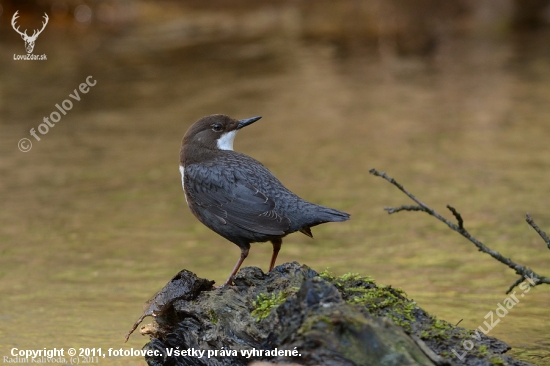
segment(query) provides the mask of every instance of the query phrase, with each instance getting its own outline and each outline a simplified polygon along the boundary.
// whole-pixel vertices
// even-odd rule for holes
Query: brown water
[[[315,227],[313,240],[296,233],[285,240],[278,263],[297,260],[321,271],[328,267],[335,273],[357,272],[403,289],[427,311],[452,323],[473,329],[483,324],[485,315],[506,298],[504,291],[517,279],[514,273],[429,216],[417,212],[387,216],[382,207],[413,203],[388,183],[367,173],[373,167],[387,172],[426,203],[451,219],[444,205],[451,204],[462,213],[467,229],[485,244],[548,277],[550,254],[543,241],[523,220],[528,211],[542,228],[550,231],[548,200],[550,190],[550,62],[547,33],[533,34],[528,40],[510,36],[465,36],[447,41],[434,58],[379,56],[357,44],[342,49],[338,43],[301,39],[292,7],[279,13],[266,10],[247,15],[274,27],[244,28],[245,36],[225,38],[206,30],[204,38],[169,38],[170,30],[143,21],[129,31],[111,34],[52,26],[49,39],[44,32],[35,52],[48,54],[48,62],[13,61],[12,55],[24,53],[22,40],[5,32],[0,53],[0,341],[0,356],[9,356],[10,349],[74,348],[141,348],[147,339],[135,334],[126,345],[122,338],[141,313],[141,305],[183,267],[221,284],[239,255],[239,249],[202,226],[186,209],[177,164],[180,140],[189,125],[206,114],[223,113],[239,118],[261,115],[265,118],[240,133],[234,147],[266,164],[290,189],[309,200],[351,212],[351,222]],[[516,357],[540,365],[550,365],[550,286],[532,288],[489,334],[510,343]],[[28,134],[89,76],[97,82],[39,142]],[[255,244],[245,265],[267,268],[271,245]],[[145,364],[139,357],[103,359],[102,364]],[[19,152],[17,142],[26,136],[34,143],[31,152]],[[157,31],[164,38],[144,37]]]

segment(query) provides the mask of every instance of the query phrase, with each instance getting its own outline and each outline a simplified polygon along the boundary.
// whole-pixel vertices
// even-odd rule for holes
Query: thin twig
[[[529,225],[538,233],[548,246],[548,249],[550,249],[550,239],[545,232],[540,229],[536,224],[532,218],[529,214],[526,214],[526,220]]]
[[[531,286],[536,286],[544,283],[550,285],[550,278],[545,276],[541,276],[530,269],[516,263],[509,258],[505,257],[498,252],[491,249],[471,235],[464,227],[464,223],[460,214],[456,209],[449,205],[446,206],[452,213],[457,220],[458,225],[453,223],[442,216],[431,208],[424,204],[394,179],[390,177],[383,172],[380,172],[372,168],[369,172],[374,175],[385,179],[396,187],[411,199],[419,205],[417,206],[403,206],[396,208],[392,208],[386,207],[385,210],[390,214],[402,211],[423,211],[436,218],[447,225],[451,229],[459,233],[471,242],[481,251],[488,254],[497,260],[514,270],[520,277],[508,290],[505,294],[509,293],[525,279],[529,278]],[[550,241],[545,233],[536,226],[531,217],[527,214],[527,221],[539,234],[550,248]]]
[[[517,286],[525,280],[523,277],[519,277],[509,288],[506,293],[507,294],[508,294]]]
[[[460,213],[453,207],[449,205],[445,206],[449,209],[457,220],[458,222],[458,226],[460,230],[463,230],[463,220]]]
[[[424,211],[424,208],[419,206],[413,206],[403,205],[403,206],[395,208],[391,207],[385,207],[384,210],[385,210],[390,214],[396,213],[402,211]]]

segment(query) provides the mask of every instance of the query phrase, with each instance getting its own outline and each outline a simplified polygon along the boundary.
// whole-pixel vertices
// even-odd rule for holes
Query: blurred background
[[[327,268],[339,276],[350,271],[373,276],[379,283],[402,288],[429,313],[472,330],[483,324],[485,315],[506,298],[505,292],[516,279],[515,274],[434,219],[419,212],[387,216],[382,207],[413,203],[390,184],[367,173],[370,168],[386,171],[427,204],[452,219],[444,206],[449,203],[461,212],[471,233],[490,247],[548,277],[550,251],[523,219],[528,211],[543,230],[550,231],[548,204],[550,185],[550,0],[298,0],[280,1],[0,0],[0,294],[0,356],[9,356],[10,348],[31,349],[62,347],[141,348],[147,339],[135,333],[126,346],[123,337],[141,313],[142,305],[183,267],[222,284],[239,255],[239,248],[200,225],[185,205],[178,168],[181,137],[190,125],[205,114],[223,113],[239,119],[262,114],[262,120],[238,134],[234,148],[263,162],[290,189],[308,200],[352,213],[352,221],[315,227],[313,240],[297,233],[286,238],[277,262],[298,261],[321,271]],[[540,365],[550,365],[550,286],[533,288],[489,334],[510,343],[514,357]],[[24,42],[10,24],[16,10],[20,31],[40,29],[46,12],[50,21],[36,40],[33,55],[47,55],[45,62],[13,59],[26,54]],[[30,135],[67,98],[74,104],[39,142]],[[272,245],[255,243],[244,265],[268,268]],[[68,97],[90,75],[98,83],[76,101]],[[101,364],[143,365],[143,359],[107,358]],[[19,151],[17,142],[26,137],[33,143],[30,152]]]

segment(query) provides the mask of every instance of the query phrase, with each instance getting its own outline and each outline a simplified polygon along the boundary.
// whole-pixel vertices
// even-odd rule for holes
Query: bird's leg
[[[282,239],[278,238],[280,239],[276,239],[272,240],[271,241],[273,248],[273,252],[269,269],[269,272],[273,269],[279,252],[282,245]]]
[[[241,254],[239,259],[235,265],[232,272],[227,280],[222,286],[223,287],[227,286],[232,284],[233,277],[235,276],[239,269],[242,264],[248,255],[250,246],[243,248],[241,246]]]

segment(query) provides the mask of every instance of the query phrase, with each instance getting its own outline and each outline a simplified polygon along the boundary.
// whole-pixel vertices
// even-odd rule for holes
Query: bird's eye
[[[219,123],[217,123],[212,125],[212,130],[215,132],[221,132],[223,130],[223,126]]]

